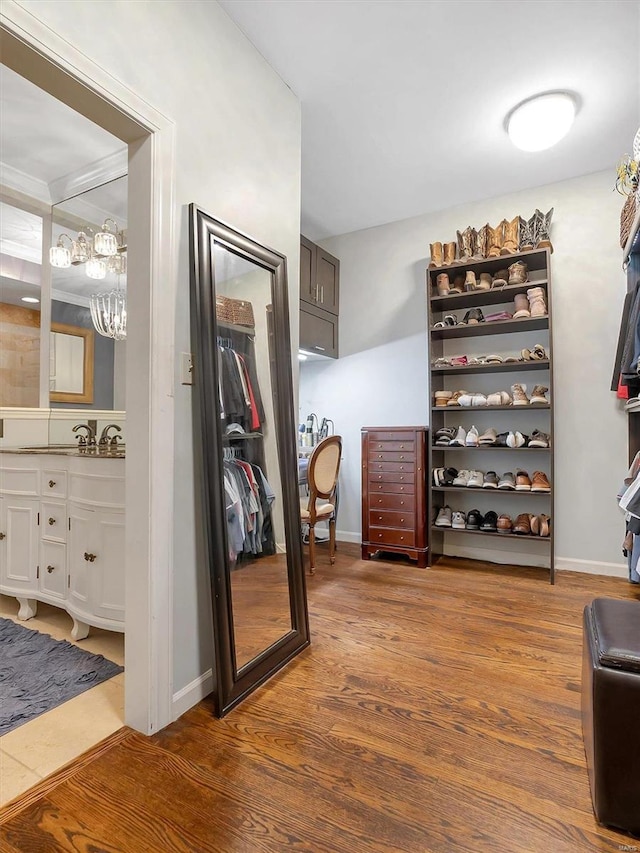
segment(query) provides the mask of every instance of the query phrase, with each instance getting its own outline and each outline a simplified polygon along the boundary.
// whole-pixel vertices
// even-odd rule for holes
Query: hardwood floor
[[[149,739],[126,730],[4,810],[0,817],[0,850],[12,852],[103,851],[110,853],[169,853],[173,851],[271,853],[293,850],[315,853],[405,853],[578,853],[640,848],[640,842],[596,824],[591,807],[580,725],[581,614],[583,606],[595,596],[638,598],[640,593],[623,580],[559,573],[556,586],[549,586],[546,570],[469,567],[459,559],[422,571],[405,562],[360,561],[357,546],[341,545],[334,568],[321,548],[316,575],[308,579],[313,646],[223,720],[214,719],[206,700],[159,734]]]

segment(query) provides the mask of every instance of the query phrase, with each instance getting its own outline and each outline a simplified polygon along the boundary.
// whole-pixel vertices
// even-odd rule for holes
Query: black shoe
[[[454,480],[458,475],[457,469],[449,467],[449,468],[444,468],[440,475],[441,485],[446,486],[451,486]]]
[[[485,532],[497,532],[497,513],[493,511],[489,511],[484,517],[480,525],[480,529]]]
[[[494,446],[499,446],[506,447],[508,446],[507,441],[508,432],[502,432],[497,435],[496,441]]]
[[[479,530],[482,519],[482,515],[479,510],[473,509],[468,513],[467,517],[466,528],[470,530]]]
[[[484,317],[481,309],[477,308],[473,308],[468,311],[465,315],[462,322],[463,324],[474,325],[484,321]]]

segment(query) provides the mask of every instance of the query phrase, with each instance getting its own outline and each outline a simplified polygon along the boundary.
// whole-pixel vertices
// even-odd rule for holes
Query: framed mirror
[[[200,472],[202,547],[211,578],[214,648],[214,687],[217,715],[222,716],[309,644],[309,635],[297,481],[296,426],[294,417],[286,258],[192,205],[190,209],[191,323],[194,358],[194,438],[196,446],[196,471]]]
[[[90,329],[52,322],[50,336],[49,374],[50,378],[50,402],[93,403],[94,397],[94,333]]]

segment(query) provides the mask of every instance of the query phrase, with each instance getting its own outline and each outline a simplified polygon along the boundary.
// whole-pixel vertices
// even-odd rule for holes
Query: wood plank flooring
[[[596,824],[591,807],[580,725],[581,614],[583,606],[596,596],[640,598],[640,592],[622,580],[560,573],[555,587],[548,584],[547,571],[475,566],[456,559],[422,571],[403,561],[360,561],[357,546],[340,545],[334,568],[320,548],[316,576],[308,578],[312,647],[223,720],[214,719],[207,699],[152,739],[127,730],[0,812],[0,848],[3,852],[162,853],[279,853],[286,850],[314,853],[529,853],[640,850],[640,842]]]

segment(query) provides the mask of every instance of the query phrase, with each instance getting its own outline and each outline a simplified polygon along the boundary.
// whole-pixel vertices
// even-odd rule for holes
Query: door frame
[[[174,200],[175,172],[175,124],[14,0],[3,0],[0,16],[0,37],[3,63],[129,145],[129,273],[137,282],[128,295],[129,328],[135,331],[127,341],[127,411],[125,653],[125,724],[148,735],[172,722],[173,640],[173,539],[174,377],[173,372],[176,290]]]

